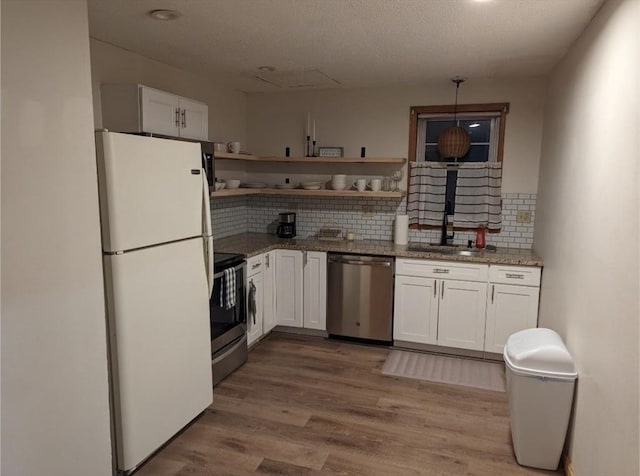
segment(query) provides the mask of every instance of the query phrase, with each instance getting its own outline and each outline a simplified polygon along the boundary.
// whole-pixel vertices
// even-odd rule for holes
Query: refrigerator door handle
[[[210,201],[209,186],[205,171],[202,169],[203,201],[203,238],[206,242],[207,275],[209,291],[209,298],[212,295],[214,283],[214,260],[213,243],[211,217],[210,206]]]

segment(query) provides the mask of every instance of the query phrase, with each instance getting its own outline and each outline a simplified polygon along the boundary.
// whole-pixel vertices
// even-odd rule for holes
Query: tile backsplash
[[[311,197],[281,196],[255,196],[216,198],[212,200],[212,216],[214,228],[214,237],[219,238],[245,232],[270,233],[275,235],[279,212],[294,211],[297,215],[297,234],[302,237],[315,235],[323,225],[336,225],[355,234],[356,239],[381,240],[393,240],[393,222],[396,214],[404,214],[406,209],[406,199]],[[503,247],[520,248],[532,248],[536,201],[536,194],[507,193],[502,195],[503,203],[503,221],[501,233],[495,234],[487,234],[487,243]],[[439,230],[409,230],[409,242],[437,242],[439,238]],[[475,239],[475,232],[456,232],[454,242],[458,244],[466,244],[468,239]],[[516,223],[517,211],[531,211],[531,223]]]
[[[220,238],[246,232],[248,231],[247,210],[247,197],[242,196],[238,197],[216,198],[211,200],[212,228],[214,239]]]

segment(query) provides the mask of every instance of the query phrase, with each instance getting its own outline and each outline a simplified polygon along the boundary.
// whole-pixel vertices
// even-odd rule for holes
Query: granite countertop
[[[256,233],[243,233],[215,240],[214,247],[215,251],[243,254],[247,257],[253,256],[276,249],[288,249],[308,251],[317,251],[389,256],[450,261],[459,261],[490,264],[499,264],[533,266],[543,266],[542,259],[531,250],[507,248],[498,248],[495,252],[483,250],[476,256],[463,256],[447,254],[438,251],[438,245],[427,251],[410,251],[408,245],[397,245],[390,241],[359,240],[351,241],[333,241],[319,240],[315,238],[303,238],[285,239],[272,235]]]

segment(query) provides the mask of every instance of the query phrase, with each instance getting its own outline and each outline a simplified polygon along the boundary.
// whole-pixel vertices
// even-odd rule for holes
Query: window
[[[506,116],[509,107],[508,103],[489,104],[458,105],[456,118],[454,122],[454,106],[425,106],[411,107],[409,161],[432,161],[452,163],[479,162],[502,162],[504,134]],[[454,158],[443,158],[438,151],[437,142],[440,133],[447,128],[454,125],[462,126],[469,133],[471,141],[469,150],[464,157]],[[455,208],[455,194],[458,171],[453,169],[447,172],[446,202],[449,215],[453,215]]]

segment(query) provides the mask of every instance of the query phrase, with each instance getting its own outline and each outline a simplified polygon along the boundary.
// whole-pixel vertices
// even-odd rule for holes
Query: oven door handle
[[[213,280],[220,278],[224,276],[224,270],[215,274],[214,273]],[[242,263],[231,269],[237,270],[236,271],[246,266],[246,264],[244,263]]]

